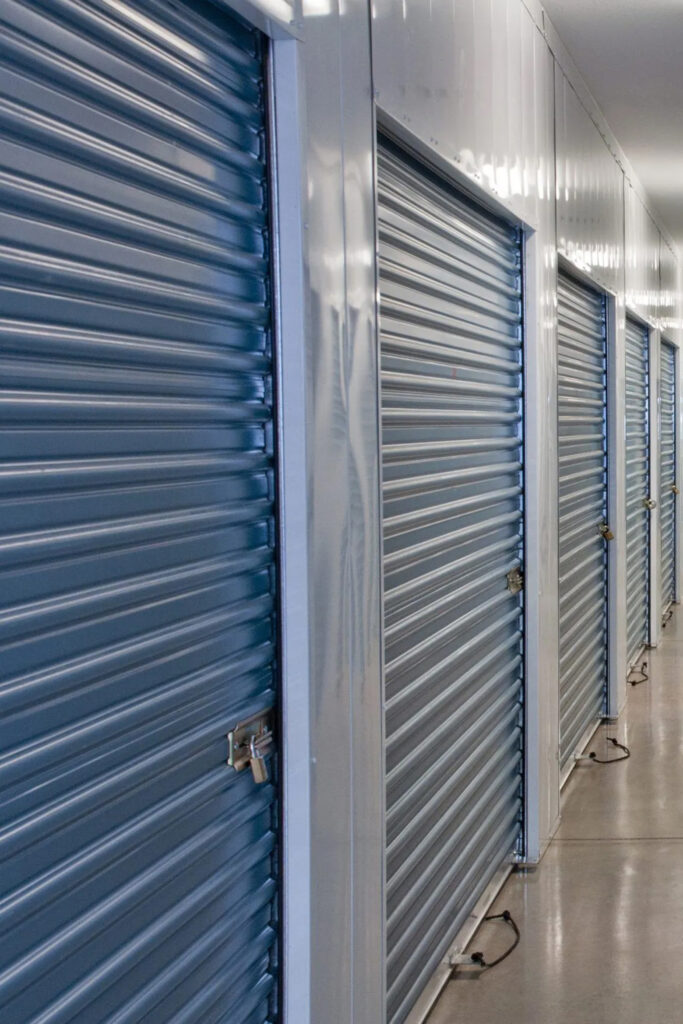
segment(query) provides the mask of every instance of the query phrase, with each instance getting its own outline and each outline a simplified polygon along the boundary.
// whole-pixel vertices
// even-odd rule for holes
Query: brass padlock
[[[603,521],[598,528],[601,535],[605,541],[611,541],[614,539],[614,535],[607,523]]]
[[[254,781],[255,783],[260,784],[265,783],[268,779],[269,775],[264,753],[258,748],[258,739],[252,738],[250,742],[250,764]]]
[[[677,485],[673,484],[672,486],[671,484],[671,491],[676,495],[680,494],[680,490]]]

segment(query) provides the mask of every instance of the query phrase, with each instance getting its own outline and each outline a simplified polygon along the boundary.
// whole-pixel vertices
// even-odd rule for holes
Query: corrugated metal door
[[[259,1024],[274,1017],[276,789],[226,767],[226,732],[238,720],[274,702],[274,550],[270,315],[263,56],[259,35],[209,4],[114,0],[4,0],[0,12],[1,237],[0,332],[2,367],[1,625],[3,650],[0,860],[0,1019],[9,1024],[134,1024]]]
[[[650,517],[649,416],[649,331],[632,319],[626,318],[626,422],[626,562],[627,656],[631,668],[649,639]]]
[[[567,766],[588,729],[604,710],[607,675],[606,605],[607,593],[606,542],[600,531],[605,522],[607,498],[606,479],[606,320],[604,297],[561,273],[558,278],[558,393],[560,669],[560,747],[562,767]]]
[[[519,568],[522,555],[522,337],[520,234],[459,197],[449,186],[386,141],[379,149],[379,207],[386,707],[388,1021],[402,1022],[491,878],[516,848],[521,829],[523,615],[521,595],[508,589],[506,574]]]
[[[663,339],[660,348],[660,512],[661,534],[661,579],[662,613],[666,614],[671,604],[676,598],[676,495],[677,491],[676,452],[677,444],[676,413],[675,348]]]

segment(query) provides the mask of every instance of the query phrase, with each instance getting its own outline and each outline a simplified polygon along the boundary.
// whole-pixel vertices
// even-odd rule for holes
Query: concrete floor
[[[651,681],[631,688],[623,718],[608,731],[631,746],[632,758],[619,766],[577,766],[564,792],[562,824],[538,870],[512,875],[491,911],[510,910],[522,930],[521,944],[505,962],[476,978],[461,970],[448,985],[429,1018],[429,1024],[631,1024],[679,1024],[683,1019],[683,609],[676,610],[657,651],[649,652]],[[506,947],[511,935],[505,923],[485,923],[470,948],[483,949],[488,959]],[[598,737],[590,746],[603,756],[617,752]]]

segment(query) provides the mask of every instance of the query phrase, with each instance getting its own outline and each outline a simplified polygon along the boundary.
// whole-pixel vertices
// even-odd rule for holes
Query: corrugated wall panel
[[[676,598],[676,532],[677,440],[676,417],[677,410],[676,381],[676,355],[674,347],[663,339],[660,348],[660,496],[662,613],[666,614],[671,604]]]
[[[604,297],[561,273],[558,278],[559,537],[560,643],[560,763],[566,767],[591,723],[604,709],[607,674],[606,597],[607,580],[605,542],[599,530],[606,516],[606,334]]]
[[[507,588],[506,574],[520,565],[522,553],[522,389],[521,258],[519,233],[459,198],[453,190],[386,141],[379,151],[379,201],[386,707],[388,1020],[394,1024],[404,1019],[492,876],[513,852],[521,831],[522,709],[522,600]]]
[[[650,496],[649,437],[649,331],[628,317],[626,323],[626,526],[626,548],[627,570],[626,576],[627,648],[628,663],[631,668],[649,639],[650,523],[650,512],[647,506]]]
[[[271,341],[263,56],[260,36],[208,3],[5,0],[0,9],[0,196],[0,357],[2,364],[0,615],[3,654],[0,861],[0,1019],[15,1022],[259,1024],[274,1017],[275,788],[226,767],[226,732],[237,720],[274,702],[274,557]]]

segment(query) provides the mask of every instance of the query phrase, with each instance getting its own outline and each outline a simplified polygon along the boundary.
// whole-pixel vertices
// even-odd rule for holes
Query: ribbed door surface
[[[649,438],[649,334],[647,329],[627,317],[626,324],[626,378],[625,382],[626,406],[626,595],[627,625],[627,653],[629,668],[633,666],[649,637],[650,513],[645,503],[650,499]]]
[[[0,335],[3,425],[0,559],[2,648],[0,797],[0,1019],[7,1024],[212,1024],[260,1024],[274,1019],[275,788],[226,767],[226,733],[238,720],[274,702],[274,599],[271,365],[264,88],[260,37],[210,4],[95,0],[5,0],[0,7],[1,236]]]
[[[558,282],[559,576],[560,624],[560,749],[562,766],[568,764],[584,734],[604,709],[607,667],[606,603],[607,591],[606,542],[599,531],[606,514],[606,333],[604,297],[561,273]]]
[[[660,347],[660,513],[661,535],[661,582],[662,612],[666,613],[669,607],[676,597],[675,575],[676,567],[676,497],[675,488],[677,483],[676,460],[677,433],[676,420],[675,348],[663,340]]]
[[[522,748],[522,600],[507,587],[506,574],[520,565],[522,542],[521,358],[522,354],[520,240],[517,232],[475,208],[389,143],[381,143],[379,155],[379,208],[386,708],[388,1022],[402,1022],[493,875],[510,856],[520,837]]]

